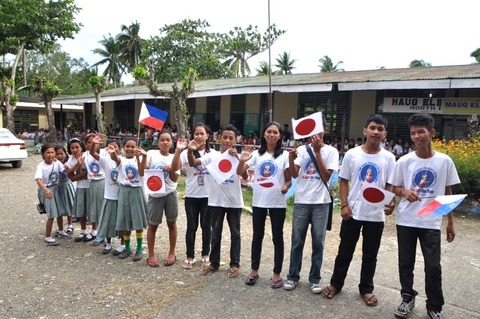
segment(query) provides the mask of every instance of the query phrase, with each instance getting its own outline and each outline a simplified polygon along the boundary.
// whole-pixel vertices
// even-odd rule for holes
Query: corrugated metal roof
[[[463,86],[470,88],[480,88],[480,64],[471,64],[469,65],[426,67],[391,69],[384,69],[338,72],[283,75],[273,75],[271,79],[272,91],[292,91],[285,88],[295,86],[299,91],[320,91],[331,90],[332,84],[345,84],[352,83],[356,85],[344,85],[343,90],[392,89],[401,89],[406,81],[418,81],[421,86],[444,88],[454,87],[459,88]],[[191,97],[237,94],[260,93],[267,93],[269,85],[267,76],[254,76],[254,77],[201,80],[195,82],[195,92]],[[147,86],[130,86],[104,91],[101,95],[102,101],[151,98]],[[56,103],[90,103],[94,102],[93,92],[81,95],[57,97]],[[159,88],[165,90],[171,90],[172,83],[159,84]],[[415,83],[410,83],[407,88],[415,87]],[[457,80],[453,85],[452,80]]]

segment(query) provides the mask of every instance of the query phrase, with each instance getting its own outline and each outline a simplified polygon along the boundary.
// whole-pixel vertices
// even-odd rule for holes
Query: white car
[[[23,140],[19,139],[6,128],[0,128],[0,163],[10,163],[14,168],[18,168],[22,166],[22,160],[28,157],[28,155],[25,142]]]

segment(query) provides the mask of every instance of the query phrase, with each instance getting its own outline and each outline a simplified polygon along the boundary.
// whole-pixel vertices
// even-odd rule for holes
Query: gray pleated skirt
[[[90,186],[87,192],[87,220],[93,223],[97,223],[102,208],[104,197],[104,179],[99,180],[90,180]]]
[[[99,217],[97,226],[98,236],[103,237],[107,237],[111,238],[115,237],[119,234],[116,230],[117,214],[118,200],[104,199],[101,212]]]
[[[75,196],[73,208],[73,215],[76,217],[87,217],[87,204],[88,200],[87,199],[87,195],[88,189],[86,188],[79,188],[77,187],[75,194]]]
[[[57,199],[58,207],[57,207],[60,214],[64,216],[71,216],[73,212],[73,207],[75,195],[75,189],[73,183],[68,179],[59,182],[58,186],[58,194],[59,198]]]
[[[147,204],[142,187],[133,187],[120,185],[119,190],[117,215],[116,230],[119,231],[140,230],[147,228]]]
[[[59,198],[57,185],[53,185],[53,186],[46,187],[53,193],[53,198],[49,199],[50,198],[46,198],[44,191],[39,187],[37,192],[39,201],[44,205],[47,217],[50,218],[56,218],[60,216],[59,213],[58,209],[57,204]]]

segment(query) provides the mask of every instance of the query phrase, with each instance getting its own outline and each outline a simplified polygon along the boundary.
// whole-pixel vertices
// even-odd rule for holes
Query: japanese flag
[[[361,189],[359,198],[360,200],[378,208],[383,208],[391,202],[395,195],[394,193],[388,191],[373,185],[366,185]]]
[[[236,157],[232,156],[226,151],[219,156],[216,161],[213,161],[206,166],[211,176],[215,179],[218,184],[222,184],[227,180],[233,175],[236,174],[236,169],[238,165],[239,161]]]
[[[309,137],[320,133],[324,131],[323,125],[323,121],[322,112],[317,112],[305,117],[298,119],[299,120],[292,119],[292,127],[294,139],[301,139]]]
[[[165,189],[164,172],[162,169],[146,169],[144,172],[144,179],[143,177],[144,184],[144,188],[145,194],[149,195],[150,194],[161,194],[165,193]]]

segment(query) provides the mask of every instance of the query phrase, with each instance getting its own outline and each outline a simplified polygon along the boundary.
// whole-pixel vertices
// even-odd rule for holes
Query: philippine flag
[[[323,121],[322,112],[317,112],[308,116],[298,119],[299,120],[292,119],[292,127],[294,139],[301,139],[309,137],[320,133],[324,131],[323,125]]]
[[[388,191],[378,187],[371,185],[367,185],[362,187],[359,198],[370,205],[374,206],[378,208],[383,208],[391,202],[395,195],[394,193]]]
[[[144,172],[144,179],[143,177],[144,184],[144,188],[145,194],[149,195],[150,194],[161,194],[165,193],[165,189],[164,184],[165,186],[164,177],[164,171],[160,169],[146,169]]]
[[[458,195],[446,195],[436,196],[434,200],[425,206],[417,212],[417,216],[425,216],[434,214],[435,215],[446,215],[458,206],[464,199],[468,195],[464,194],[460,194]]]
[[[159,109],[153,106],[143,103],[142,105],[139,117],[139,123],[154,128],[158,130],[162,130],[168,116],[168,112]]]
[[[236,157],[232,156],[226,151],[215,161],[209,163],[206,167],[211,176],[215,179],[218,184],[222,184],[227,180],[233,175],[236,174],[236,169],[238,165],[239,161]]]

